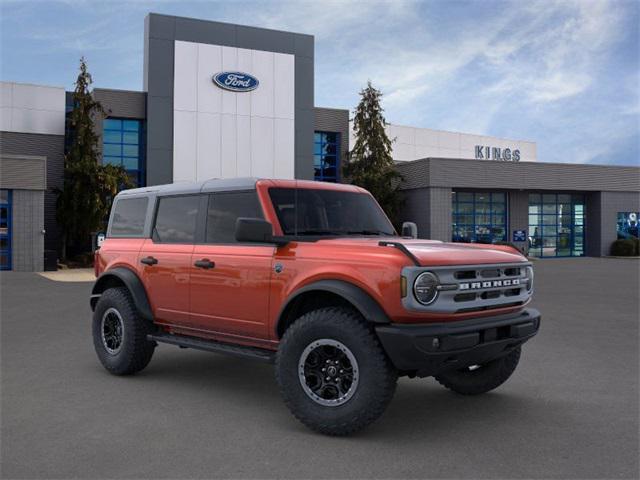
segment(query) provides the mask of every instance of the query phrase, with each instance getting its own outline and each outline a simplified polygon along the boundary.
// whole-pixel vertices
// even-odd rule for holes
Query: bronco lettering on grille
[[[503,280],[495,280],[489,281],[475,282],[459,283],[459,290],[473,290],[487,288],[503,287],[512,286],[520,286],[520,279],[507,279]]]

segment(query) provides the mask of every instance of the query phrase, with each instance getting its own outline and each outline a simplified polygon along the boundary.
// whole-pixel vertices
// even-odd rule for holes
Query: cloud
[[[463,74],[473,64],[488,74],[490,78],[481,89],[482,94],[491,96],[522,95],[533,103],[553,102],[582,93],[592,84],[591,72],[597,64],[596,53],[604,51],[615,37],[620,14],[604,2],[538,3],[522,6],[514,3],[497,17],[485,18],[462,18],[454,30],[444,36],[433,35],[439,26],[420,15],[417,2],[406,4],[390,18],[379,8],[348,8],[350,14],[337,23],[326,22],[324,15],[315,15],[314,8],[294,16],[313,19],[299,24],[319,29],[323,36],[339,35],[340,39],[330,38],[326,39],[340,44],[361,44],[350,48],[351,56],[357,58],[355,69],[348,72],[349,77],[355,76],[361,84],[371,77],[386,94],[386,105],[391,108],[405,107],[434,89],[445,86],[450,78]],[[367,25],[375,34],[372,39],[361,33],[360,25]],[[383,16],[387,25],[378,30],[374,22]],[[355,27],[342,28],[355,20]]]
[[[406,18],[415,9],[416,3],[407,0],[369,1],[343,0],[326,0],[322,1],[284,2],[261,3],[256,13],[251,15],[257,24],[268,28],[285,29],[302,33],[313,34],[319,42],[326,39],[339,42],[341,37],[352,38],[356,35],[371,33],[374,28],[382,26],[386,23]]]
[[[554,4],[542,11],[532,12],[522,19],[526,26],[514,37],[505,41],[499,39],[490,44],[486,56],[496,68],[496,72],[502,79],[498,82],[485,88],[485,93],[505,95],[522,93],[532,103],[553,102],[585,92],[589,87],[602,59],[618,35],[622,12],[606,2],[583,1]]]

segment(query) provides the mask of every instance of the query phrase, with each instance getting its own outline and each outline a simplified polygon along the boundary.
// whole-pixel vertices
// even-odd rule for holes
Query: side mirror
[[[416,239],[418,238],[418,232],[417,225],[413,222],[403,222],[402,227],[401,236]]]
[[[96,235],[96,249],[99,249],[105,241],[106,237],[105,233],[101,232]]]
[[[274,243],[280,246],[289,243],[278,237],[274,237],[272,233],[272,224],[265,220],[257,218],[250,218],[240,217],[236,220],[235,237],[238,242],[249,243]]]

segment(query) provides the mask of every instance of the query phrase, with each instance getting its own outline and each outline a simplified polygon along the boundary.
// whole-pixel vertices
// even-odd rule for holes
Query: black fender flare
[[[144,285],[136,273],[128,268],[122,267],[117,267],[104,272],[96,281],[92,290],[90,304],[93,311],[99,298],[106,288],[112,281],[117,279],[118,283],[122,283],[129,291],[134,301],[135,306],[142,317],[147,320],[153,321],[153,316]]]
[[[387,315],[380,305],[368,293],[358,286],[348,282],[340,280],[321,280],[309,284],[297,290],[287,298],[285,303],[279,312],[275,328],[276,334],[279,338],[281,335],[282,322],[286,320],[286,314],[295,301],[303,294],[314,291],[331,293],[341,297],[355,307],[367,322],[379,324],[388,324],[390,321]]]

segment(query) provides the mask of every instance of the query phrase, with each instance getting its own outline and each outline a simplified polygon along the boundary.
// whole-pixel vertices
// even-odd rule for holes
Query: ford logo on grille
[[[236,92],[246,92],[254,90],[259,86],[259,82],[256,78],[249,74],[241,72],[220,72],[213,76],[212,81],[218,86],[223,89]]]

